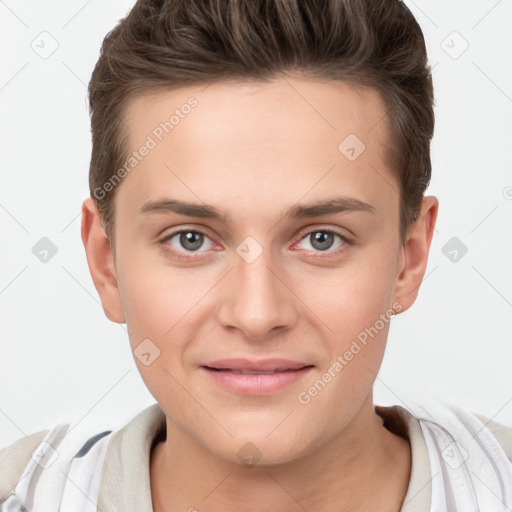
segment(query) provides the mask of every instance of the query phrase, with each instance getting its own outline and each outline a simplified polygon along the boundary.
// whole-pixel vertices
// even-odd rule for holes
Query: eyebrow
[[[374,213],[376,209],[370,204],[355,198],[343,197],[340,197],[309,204],[298,204],[293,206],[286,212],[285,217],[288,220],[301,218],[318,217],[329,214],[356,211],[360,211]],[[217,209],[211,205],[192,203],[174,199],[163,199],[159,200],[151,200],[145,203],[139,210],[141,214],[152,213],[175,213],[193,217],[197,217],[217,220],[224,223],[229,222],[229,215],[222,213]]]

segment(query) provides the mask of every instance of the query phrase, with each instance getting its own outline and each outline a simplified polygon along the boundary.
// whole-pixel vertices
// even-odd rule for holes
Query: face
[[[245,449],[258,450],[261,462],[274,463],[288,461],[335,437],[351,423],[368,399],[383,356],[393,304],[397,307],[396,284],[401,268],[398,185],[385,160],[386,136],[385,109],[377,91],[342,84],[292,78],[264,83],[224,83],[165,92],[133,99],[126,117],[131,151],[138,151],[137,161],[121,183],[115,203],[116,255],[115,268],[118,290],[135,360],[146,385],[175,427],[211,452],[231,461],[239,461]],[[260,369],[272,374],[243,374]]]

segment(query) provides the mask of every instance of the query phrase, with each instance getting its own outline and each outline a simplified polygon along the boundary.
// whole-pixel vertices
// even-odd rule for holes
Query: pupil
[[[311,237],[311,242],[312,246],[319,250],[323,250],[327,249],[331,247],[333,243],[333,237],[334,237],[333,233],[323,232],[317,232],[309,236]]]
[[[191,232],[181,233],[180,242],[182,246],[188,250],[194,251],[201,247],[203,240],[203,236],[201,233]]]

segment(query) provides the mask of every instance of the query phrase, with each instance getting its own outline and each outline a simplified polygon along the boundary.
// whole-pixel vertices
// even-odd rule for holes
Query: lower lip
[[[243,374],[226,371],[212,370],[206,367],[201,367],[217,384],[230,391],[241,394],[252,395],[269,395],[277,392],[301,380],[313,367],[309,366],[298,370],[291,370],[273,373],[274,374]]]

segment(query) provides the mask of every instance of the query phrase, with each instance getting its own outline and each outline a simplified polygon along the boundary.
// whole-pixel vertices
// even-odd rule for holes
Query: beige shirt
[[[165,434],[165,416],[158,404],[153,404],[141,412],[126,425],[114,433],[109,443],[102,471],[97,506],[100,512],[153,512],[151,496],[149,464],[151,449],[160,437]],[[399,406],[386,407],[376,406],[376,411],[384,420],[384,426],[397,435],[407,438],[411,444],[412,458],[411,476],[406,496],[400,512],[429,512],[432,496],[432,483],[429,459],[426,443],[418,420],[407,410]],[[0,451],[0,502],[13,492],[14,488],[30,458],[31,453],[47,434],[47,430],[33,434],[21,439]],[[505,427],[478,415],[475,415],[487,426],[500,443],[508,457],[512,462],[512,428]]]

